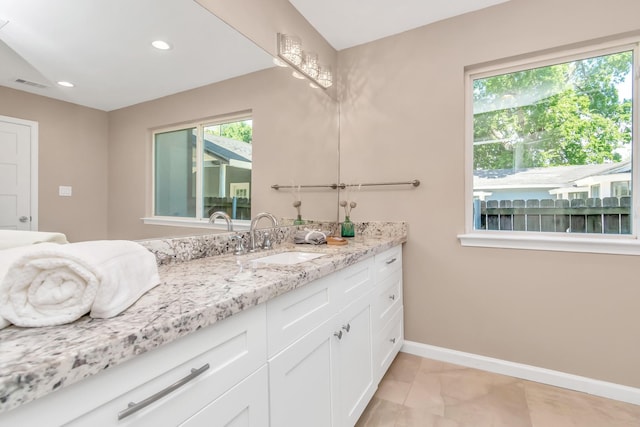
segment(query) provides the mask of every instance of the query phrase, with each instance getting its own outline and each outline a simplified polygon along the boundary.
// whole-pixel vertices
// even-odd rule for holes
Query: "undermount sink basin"
[[[259,258],[254,261],[261,263],[270,264],[289,265],[293,265],[304,262],[312,260],[323,256],[327,254],[318,253],[304,252],[290,251],[292,252],[284,252]]]

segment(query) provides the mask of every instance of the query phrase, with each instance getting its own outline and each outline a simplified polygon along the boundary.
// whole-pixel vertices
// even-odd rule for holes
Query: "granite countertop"
[[[111,319],[93,319],[86,316],[70,324],[55,327],[21,328],[13,326],[0,330],[0,413],[11,409],[121,363],[137,355],[162,345],[303,285],[402,243],[406,241],[406,232],[390,236],[361,236],[351,240],[347,246],[322,246],[283,244],[272,250],[239,256],[229,255],[213,256],[159,266],[161,283],[144,295],[126,311]],[[259,264],[254,270],[252,260],[267,255],[288,250],[321,252],[327,255],[296,265]]]

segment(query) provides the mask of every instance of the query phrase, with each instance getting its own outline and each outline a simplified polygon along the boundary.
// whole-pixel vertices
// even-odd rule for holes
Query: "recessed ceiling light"
[[[75,86],[73,83],[66,81],[58,81],[57,84],[61,86],[71,88]]]
[[[164,41],[160,40],[156,40],[151,43],[154,48],[161,50],[167,50],[171,49],[172,46],[168,43]]]

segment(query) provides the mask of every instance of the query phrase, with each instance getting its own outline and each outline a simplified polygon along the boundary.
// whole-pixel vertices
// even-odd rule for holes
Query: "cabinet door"
[[[269,427],[268,390],[268,372],[266,365],[244,380],[183,423],[179,427]]]
[[[281,352],[269,361],[270,410],[271,426],[278,427],[328,427],[337,425],[334,421],[335,417],[332,399],[334,393],[334,383],[332,377],[332,363],[334,355],[336,338],[333,334],[335,327],[335,317],[321,325]]]
[[[375,392],[377,382],[374,381],[373,368],[371,321],[371,297],[367,295],[348,307],[339,315],[340,322],[339,327],[343,333],[342,337],[337,343],[337,353],[335,375],[338,382],[337,403],[340,413],[340,425],[353,427]]]

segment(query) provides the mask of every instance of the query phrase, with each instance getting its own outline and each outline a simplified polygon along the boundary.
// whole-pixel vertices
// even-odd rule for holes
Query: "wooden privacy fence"
[[[482,201],[478,200],[474,201],[474,229],[525,231],[558,232],[616,234],[631,234],[631,196],[619,197],[612,197],[568,200],[564,199],[496,200]]]
[[[251,206],[250,199],[237,197],[205,197],[204,200],[205,207],[207,210],[207,214],[210,215],[214,212],[219,211],[226,212],[232,219],[251,220],[250,210]]]

